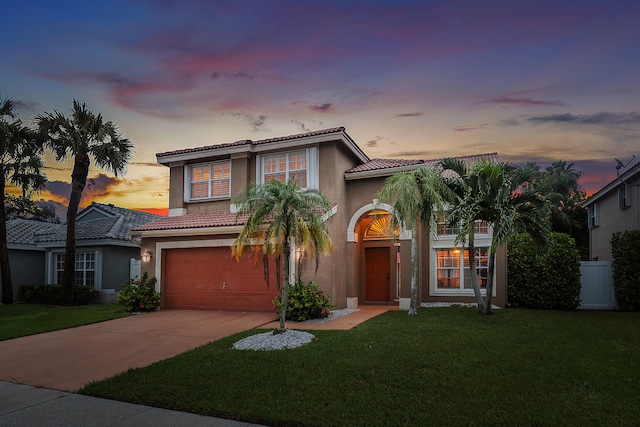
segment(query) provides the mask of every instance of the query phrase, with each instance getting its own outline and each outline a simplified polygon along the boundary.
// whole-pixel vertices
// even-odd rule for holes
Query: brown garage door
[[[274,311],[272,301],[278,294],[274,263],[270,262],[270,285],[268,289],[264,277],[262,262],[248,253],[238,261],[233,258],[229,247],[205,247],[203,248],[186,248],[163,250],[162,255],[163,270],[162,275],[164,308],[264,312]]]

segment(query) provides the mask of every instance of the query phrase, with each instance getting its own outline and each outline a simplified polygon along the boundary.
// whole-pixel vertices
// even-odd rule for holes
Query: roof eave
[[[371,178],[383,177],[387,177],[399,172],[403,172],[415,170],[422,167],[429,167],[423,163],[418,163],[420,164],[406,165],[379,169],[356,172],[345,173],[344,176],[346,181],[353,180]]]
[[[371,160],[344,130],[324,134],[305,136],[302,137],[262,143],[225,146],[220,147],[212,146],[206,149],[185,153],[179,153],[160,156],[156,154],[157,163],[167,166],[177,163],[183,163],[208,157],[219,157],[239,153],[244,153],[249,152],[256,153],[296,147],[306,145],[313,145],[332,141],[339,140],[363,163]]]
[[[175,237],[212,235],[231,234],[239,234],[242,230],[244,226],[220,226],[218,227],[198,227],[173,229],[151,230],[134,230],[129,233],[133,237],[150,238],[161,237]]]
[[[640,162],[639,164],[634,165],[631,169],[615,179],[600,190],[595,193],[586,200],[580,204],[581,207],[586,208],[608,194],[613,190],[617,188],[620,184],[625,184],[625,181],[634,177],[640,173]]]

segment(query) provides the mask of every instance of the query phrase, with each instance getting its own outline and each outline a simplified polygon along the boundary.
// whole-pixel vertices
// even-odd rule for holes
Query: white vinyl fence
[[[581,303],[578,309],[605,310],[612,310],[617,308],[617,303],[615,297],[612,274],[612,265],[610,261],[586,261],[581,263],[580,271],[581,273],[581,293],[580,291]]]

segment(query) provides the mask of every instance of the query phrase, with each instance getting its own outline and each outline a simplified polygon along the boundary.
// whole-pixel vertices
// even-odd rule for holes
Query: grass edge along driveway
[[[232,344],[243,337],[264,331],[247,331],[198,348],[144,368],[134,369],[110,379],[86,386],[80,393],[148,405],[275,426],[420,425],[635,425],[640,416],[640,313],[608,312],[565,312],[507,309],[490,316],[480,316],[471,308],[420,308],[418,317],[407,316],[405,312],[392,311],[372,319],[348,331],[310,331],[317,337],[312,343],[296,349],[262,352],[232,350]]]
[[[115,304],[98,304],[74,306],[59,306],[35,304],[26,304],[16,303],[7,305],[0,304],[0,341],[47,332],[95,323],[127,316],[123,306]]]

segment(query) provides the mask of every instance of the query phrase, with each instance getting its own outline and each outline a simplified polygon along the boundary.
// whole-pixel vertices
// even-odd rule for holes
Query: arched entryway
[[[359,303],[370,304],[396,304],[399,293],[399,258],[396,254],[398,237],[398,230],[394,229],[391,220],[391,206],[372,203],[359,209],[352,217],[349,227],[349,241],[355,243],[356,267],[354,272]]]

